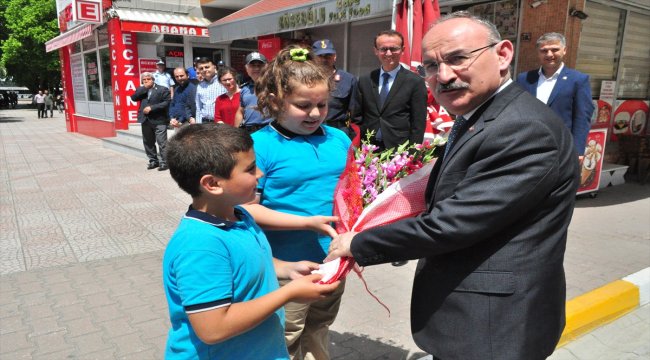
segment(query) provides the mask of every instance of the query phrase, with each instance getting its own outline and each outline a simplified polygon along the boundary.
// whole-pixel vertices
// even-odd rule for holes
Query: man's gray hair
[[[149,77],[153,79],[154,77],[153,73],[149,72],[143,72],[140,77],[140,80],[142,80],[146,77]]]
[[[562,47],[566,47],[566,39],[564,35],[559,33],[553,32],[543,34],[536,42],[536,47],[539,48],[545,43],[559,41],[562,46]]]
[[[458,11],[445,15],[439,18],[435,23],[438,24],[451,19],[462,18],[466,18],[471,20],[485,27],[488,31],[488,41],[491,43],[497,43],[502,40],[501,36],[496,26],[490,21],[472,14],[467,11]]]

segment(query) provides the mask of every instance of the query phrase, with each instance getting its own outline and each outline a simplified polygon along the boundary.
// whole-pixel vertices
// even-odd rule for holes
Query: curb
[[[566,303],[566,325],[557,347],[561,347],[596,328],[613,321],[640,306],[647,304],[650,299],[650,267],[630,275],[572,299]]]

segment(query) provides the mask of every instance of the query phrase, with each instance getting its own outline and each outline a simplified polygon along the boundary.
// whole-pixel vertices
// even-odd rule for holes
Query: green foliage
[[[58,50],[46,54],[45,49],[45,42],[59,35],[58,24],[56,13],[56,4],[54,0],[0,0],[0,31],[3,35],[0,39],[0,66],[6,69],[8,75],[12,76],[17,85],[26,86],[34,91],[38,88],[58,88],[60,81],[60,67]]]

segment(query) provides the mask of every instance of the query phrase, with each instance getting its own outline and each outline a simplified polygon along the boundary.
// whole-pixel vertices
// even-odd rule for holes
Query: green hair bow
[[[298,48],[300,49],[291,49],[290,52],[291,59],[294,61],[298,61],[302,62],[307,61],[307,54],[310,52],[306,49]]]

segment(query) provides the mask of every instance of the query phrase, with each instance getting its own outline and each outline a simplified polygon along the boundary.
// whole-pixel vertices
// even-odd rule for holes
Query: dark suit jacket
[[[442,359],[518,360],[543,359],[554,351],[565,324],[565,279],[563,262],[568,226],[572,215],[578,182],[578,163],[573,150],[571,135],[561,121],[549,108],[516,85],[512,83],[480,108],[470,119],[467,131],[461,133],[446,158],[437,162],[433,169],[425,197],[430,210],[417,216],[359,233],[353,238],[351,249],[355,259],[363,266],[408,259],[419,259],[414,281],[411,306],[411,326],[414,339],[420,348]]]
[[[402,68],[397,74],[383,107],[380,109],[378,105],[379,99],[379,78],[380,70],[376,69],[369,74],[360,78],[356,95],[355,123],[360,125],[361,139],[365,139],[367,130],[375,130],[375,136],[380,127],[384,143],[375,140],[375,144],[389,148],[396,147],[408,140],[412,143],[423,143],[426,121],[427,94],[424,80],[417,75],[406,69]]]
[[[573,135],[574,143],[576,150],[579,155],[583,155],[585,150],[586,141],[591,125],[591,118],[594,108],[589,80],[589,76],[578,71],[564,66],[550,95],[547,105],[557,113],[562,119]],[[537,85],[539,77],[538,70],[532,70],[518,75],[517,82],[528,91],[536,97]]]
[[[138,112],[138,123],[142,123],[148,120],[152,125],[165,125],[169,124],[168,110],[171,99],[169,89],[158,85],[154,85],[151,95],[148,99],[148,89],[143,86],[138,87],[131,97],[132,101],[141,101]],[[152,107],[149,114],[144,114],[143,109],[148,106]]]

